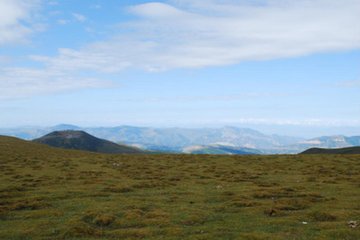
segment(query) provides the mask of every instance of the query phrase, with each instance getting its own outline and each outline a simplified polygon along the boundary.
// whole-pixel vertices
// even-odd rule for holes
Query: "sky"
[[[188,0],[147,1],[113,0],[0,0],[0,128],[24,126],[48,126],[64,123],[86,126],[116,126],[123,125],[165,127],[219,127],[226,126],[249,127],[268,133],[299,136],[309,136],[343,134],[360,136],[360,0]]]

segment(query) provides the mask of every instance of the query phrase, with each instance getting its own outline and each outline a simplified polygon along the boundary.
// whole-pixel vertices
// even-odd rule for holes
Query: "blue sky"
[[[298,1],[268,0],[251,1],[215,0],[203,1],[197,0],[141,1],[107,0],[48,1],[42,0],[0,0],[0,127],[11,127],[27,125],[47,126],[62,123],[69,123],[84,126],[107,126],[126,125],[168,127],[218,127],[228,125],[253,128],[269,133],[305,136],[340,134],[355,135],[360,133],[360,14],[360,0],[354,0],[302,0]]]

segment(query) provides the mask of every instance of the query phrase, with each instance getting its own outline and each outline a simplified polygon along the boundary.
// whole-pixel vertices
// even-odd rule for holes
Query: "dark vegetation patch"
[[[319,211],[314,211],[309,214],[310,219],[312,219],[314,221],[324,222],[331,221],[336,221],[337,219],[338,218],[334,215],[330,213]]]
[[[81,219],[85,222],[91,225],[102,228],[104,227],[108,227],[114,222],[116,218],[113,214],[99,213],[90,212],[90,213],[85,214],[85,216]]]

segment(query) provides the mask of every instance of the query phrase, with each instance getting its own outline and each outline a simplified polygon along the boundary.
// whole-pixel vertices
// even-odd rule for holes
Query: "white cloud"
[[[72,13],[72,15],[75,19],[76,20],[80,22],[82,22],[86,21],[87,18],[83,15],[78,13]]]
[[[61,25],[66,25],[72,23],[76,21],[81,23],[86,21],[88,19],[85,16],[77,13],[72,13],[72,19],[59,19],[58,18],[57,23]]]
[[[40,0],[1,0],[0,3],[0,46],[6,44],[17,42],[21,42],[25,40],[34,30],[32,24],[32,16],[33,12],[38,6]]]
[[[60,4],[56,1],[50,1],[49,0],[48,5],[53,6],[57,6]]]
[[[186,12],[169,5],[167,4],[154,2],[152,3],[147,3],[135,6],[129,8],[131,12],[132,12],[137,15],[147,18],[164,19],[162,18],[168,19],[172,19],[186,16],[191,14],[186,13]]]
[[[75,74],[69,74],[65,72],[57,71],[52,69],[44,70],[20,68],[4,68],[0,70],[2,73],[0,77],[0,99],[7,99],[28,97],[36,95],[55,93],[79,89],[100,88],[113,86],[110,81],[96,79],[84,77],[79,77]]]
[[[337,86],[349,88],[359,88],[360,86],[360,80],[354,80],[350,81],[344,81],[337,84]]]
[[[144,69],[150,71],[159,71],[176,68],[191,68],[234,64],[249,60],[262,60],[300,56],[320,52],[337,51],[360,48],[360,0],[345,0],[341,1],[329,0],[304,0],[294,1],[280,0],[258,1],[233,1],[225,0],[198,1],[179,0],[166,3],[155,2],[132,6],[128,10],[139,18],[135,21],[120,24],[118,33],[114,33],[112,37],[108,40],[91,44],[79,50],[69,49],[60,49],[58,57],[48,58],[40,57],[48,66],[67,69],[93,69],[105,72],[117,72],[129,67]]]
[[[65,19],[60,19],[56,21],[58,22],[57,23],[61,25],[65,25],[69,23],[70,23],[70,21]]]
[[[168,102],[166,103],[173,102],[183,102],[181,103],[190,102],[192,103],[205,101],[206,102],[223,102],[240,101],[248,99],[270,98],[274,98],[274,97],[278,98],[290,96],[294,96],[295,95],[290,93],[276,92],[245,92],[243,93],[227,95],[220,94],[216,95],[200,95],[176,96],[176,95],[169,97],[149,97],[139,98],[138,96],[133,98],[121,98],[120,101],[123,102],[127,101],[128,102],[144,102],[148,103],[150,102],[161,103]]]
[[[11,63],[12,59],[12,58],[8,56],[4,56],[0,55],[0,64],[6,64]]]
[[[299,0],[295,1],[285,0],[251,1],[219,0],[202,1],[198,0],[173,0],[166,3],[155,2],[131,6],[128,11],[136,16],[136,20],[119,24],[118,29],[113,31],[108,39],[86,45],[79,49],[68,49],[60,48],[57,56],[32,56],[33,60],[43,63],[45,67],[34,69],[23,69],[19,71],[29,71],[35,84],[49,86],[40,90],[35,90],[29,86],[23,95],[53,90],[56,86],[63,90],[73,77],[68,77],[85,70],[90,70],[102,73],[115,73],[128,68],[142,69],[148,71],[161,71],[178,68],[195,68],[233,64],[251,60],[262,60],[300,56],[314,53],[355,49],[360,49],[360,0]],[[36,0],[2,0],[0,6],[13,6],[20,11],[13,11],[12,17],[0,17],[6,19],[8,23],[0,23],[0,29],[6,29],[0,33],[0,44],[6,41],[3,32],[16,33],[21,37],[9,37],[14,39],[23,37],[32,30],[20,24],[20,20],[29,16],[28,10]],[[71,88],[95,86],[92,81],[82,80],[74,80]],[[48,77],[60,72],[64,74],[65,84],[61,84],[61,77]],[[80,21],[85,21],[86,17],[75,12],[73,17]],[[9,72],[1,77],[6,79],[13,74]],[[5,81],[2,86],[16,86]],[[27,3],[24,7],[16,8],[23,5],[11,3]],[[26,81],[31,81],[29,76]],[[54,84],[53,79],[57,79]],[[7,26],[16,26],[11,28]]]

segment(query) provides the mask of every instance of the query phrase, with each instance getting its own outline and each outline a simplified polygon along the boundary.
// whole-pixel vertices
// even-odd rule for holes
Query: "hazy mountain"
[[[334,149],[316,148],[312,148],[305,151],[300,154],[360,154],[360,147],[349,147],[347,148],[338,148]]]
[[[266,135],[254,130],[245,128],[226,127],[220,128],[199,128],[195,129],[179,128],[140,128],[136,127],[122,126],[123,127],[109,128],[98,128],[86,129],[87,131],[96,136],[115,141],[119,141],[128,144],[139,144],[144,147],[152,149],[157,146],[165,146],[170,149],[177,151],[189,146],[200,145],[204,146],[216,144],[223,145],[228,145],[247,148],[260,149],[269,149],[278,148],[284,145],[294,144],[303,139],[296,138]]]
[[[292,146],[287,146],[290,148],[294,148],[300,151],[311,148],[342,148],[349,147],[360,146],[360,136],[356,136],[348,137],[340,135],[336,136],[325,136],[311,139],[299,142],[299,143]]]
[[[88,151],[104,153],[141,153],[144,152],[136,148],[118,144],[102,139],[97,138],[83,131],[65,130],[67,131],[55,131],[44,136],[40,138],[33,140],[33,142],[45,144],[50,146],[62,148],[67,149],[72,149]]]
[[[1,134],[27,139],[37,138],[52,131],[65,130],[83,130],[97,137],[116,142],[120,142],[129,145],[134,145],[153,150],[163,150],[173,152],[181,152],[183,148],[196,145],[212,145],[216,144],[225,145],[229,145],[238,147],[258,149],[280,149],[285,145],[295,144],[303,139],[299,138],[274,135],[266,135],[252,129],[231,127],[215,128],[161,128],[139,127],[125,126],[113,127],[83,128],[72,125],[62,124],[53,127],[43,128],[30,127],[11,129],[0,129]]]
[[[272,135],[267,135],[252,129],[246,128],[227,127],[219,128],[162,128],[140,127],[127,126],[109,127],[100,127],[84,128],[72,125],[64,124],[45,128],[29,127],[9,129],[0,129],[0,134],[18,137],[25,139],[34,139],[54,131],[71,130],[82,130],[97,137],[111,141],[155,151],[178,152],[186,152],[186,148],[192,148],[208,146],[209,149],[214,149],[214,145],[225,146],[231,146],[237,149],[247,148],[248,149],[255,149],[265,154],[290,153],[298,153],[310,148],[316,147],[321,148],[340,148],[345,147],[360,146],[360,136],[347,137],[345,136],[325,136],[306,140],[301,138],[288,136]]]

